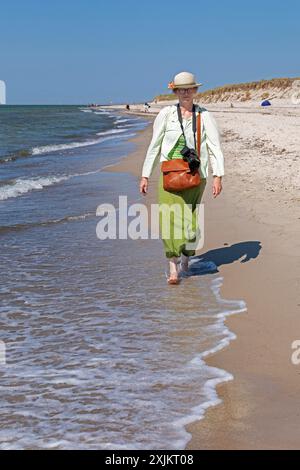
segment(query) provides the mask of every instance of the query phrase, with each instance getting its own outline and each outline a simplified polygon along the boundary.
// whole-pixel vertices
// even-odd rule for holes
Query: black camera
[[[183,156],[183,160],[187,161],[189,165],[190,170],[193,171],[198,169],[200,165],[200,161],[197,154],[196,150],[192,148],[188,148],[186,145],[180,152]]]

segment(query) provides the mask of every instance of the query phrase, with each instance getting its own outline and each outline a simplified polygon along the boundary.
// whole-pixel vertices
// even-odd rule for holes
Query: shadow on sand
[[[200,255],[191,257],[190,262],[188,275],[192,276],[217,273],[219,266],[232,263],[239,260],[242,263],[248,262],[249,260],[257,258],[262,247],[260,241],[246,241],[208,251]]]

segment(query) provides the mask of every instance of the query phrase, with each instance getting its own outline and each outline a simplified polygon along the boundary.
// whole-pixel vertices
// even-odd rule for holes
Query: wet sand
[[[234,380],[217,386],[217,391],[223,403],[207,410],[205,418],[186,427],[193,436],[186,449],[296,449],[300,447],[300,414],[298,410],[300,397],[300,365],[292,365],[292,341],[300,339],[300,239],[299,183],[299,159],[296,128],[300,123],[300,117],[286,116],[281,131],[285,149],[272,145],[274,141],[270,126],[278,117],[276,113],[267,117],[253,117],[252,126],[248,126],[248,116],[234,109],[231,113],[215,113],[220,128],[225,159],[225,174],[222,194],[214,200],[211,189],[212,179],[210,174],[202,201],[205,205],[205,241],[203,249],[198,253],[210,251],[210,259],[216,263],[224,281],[220,294],[225,299],[243,299],[247,305],[247,312],[229,317],[225,323],[238,337],[221,351],[207,358],[207,364],[227,370],[234,376]],[[105,171],[128,172],[136,176],[138,186],[143,162],[152,134],[152,125],[131,140],[136,143],[136,150],[114,166],[106,167]],[[145,199],[146,203],[156,202],[156,192],[159,170],[158,164],[149,182],[149,191]],[[243,121],[248,135],[243,135]],[[249,143],[262,143],[253,147]],[[295,130],[294,134],[288,134],[291,129]]]

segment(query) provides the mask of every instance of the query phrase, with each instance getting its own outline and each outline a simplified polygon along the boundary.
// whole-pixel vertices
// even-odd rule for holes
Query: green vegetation
[[[251,92],[255,92],[260,91],[264,92],[261,99],[265,99],[269,97],[269,93],[263,91],[270,88],[274,89],[278,89],[278,91],[284,91],[290,88],[295,80],[299,80],[300,76],[294,78],[276,78],[268,80],[263,80],[251,82],[235,84],[230,84],[218,87],[198,93],[195,98],[195,100],[209,101],[211,100],[216,101],[220,100],[224,101],[228,98],[224,95],[231,93],[235,93],[237,94],[236,98],[245,101],[251,99]],[[159,95],[154,98],[154,100],[161,101],[174,100],[176,98],[172,92],[171,93]]]

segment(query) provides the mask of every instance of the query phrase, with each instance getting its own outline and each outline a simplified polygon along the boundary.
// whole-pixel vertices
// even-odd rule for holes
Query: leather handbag
[[[163,174],[163,186],[164,190],[172,192],[179,192],[191,188],[199,186],[201,181],[199,170],[197,169],[192,172],[189,167],[188,162],[182,159],[173,159],[161,162],[161,170]],[[200,161],[201,128],[201,114],[202,113],[198,112],[197,119],[197,150],[199,159]]]

